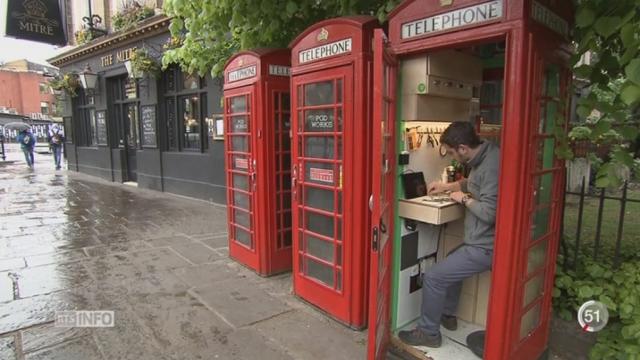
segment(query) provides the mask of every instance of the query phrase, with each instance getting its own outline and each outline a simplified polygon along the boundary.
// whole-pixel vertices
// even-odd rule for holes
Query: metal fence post
[[[562,266],[564,271],[566,272],[568,268],[568,260],[569,254],[567,245],[567,241],[564,232],[564,225],[565,221],[564,221],[566,206],[566,202],[567,194],[566,191],[562,199],[561,209],[560,230],[560,246],[562,251],[563,257]]]
[[[0,134],[0,143],[2,155],[2,160],[4,161],[6,160],[6,156],[4,142],[4,134]]]
[[[626,208],[627,197],[628,183],[629,182],[625,181],[623,189],[622,198],[620,199],[621,203],[620,208],[620,212],[618,228],[616,243],[614,258],[614,268],[617,268],[620,264],[620,259],[621,243],[624,225],[625,212]]]
[[[595,241],[593,254],[594,260],[597,260],[600,248],[601,232],[604,205],[605,195],[605,188],[601,188],[599,199],[599,205],[596,229]]]
[[[583,177],[581,187],[579,206],[578,213],[578,217],[576,231],[576,237],[575,250],[574,255],[573,268],[576,269],[578,262],[579,251],[580,245],[580,241],[582,226],[582,222],[584,206],[585,190],[585,177]]]

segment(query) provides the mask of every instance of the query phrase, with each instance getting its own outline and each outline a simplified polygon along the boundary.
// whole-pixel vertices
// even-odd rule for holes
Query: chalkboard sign
[[[106,111],[96,111],[96,123],[97,145],[108,145],[107,132],[106,115]]]
[[[157,147],[156,126],[156,110],[154,105],[149,106],[141,106],[142,130],[142,145],[145,147]]]

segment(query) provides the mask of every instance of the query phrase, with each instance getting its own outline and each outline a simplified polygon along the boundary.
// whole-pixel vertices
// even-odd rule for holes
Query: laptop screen
[[[414,172],[412,173],[407,173],[401,175],[405,196],[406,199],[410,199],[427,195],[427,188],[423,172]]]

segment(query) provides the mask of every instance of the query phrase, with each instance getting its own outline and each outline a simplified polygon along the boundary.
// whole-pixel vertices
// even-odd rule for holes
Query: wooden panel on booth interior
[[[463,218],[456,220],[446,224],[445,233],[451,235],[462,237],[464,236],[464,216]]]
[[[408,121],[437,121],[441,122],[468,121],[469,117],[471,102],[470,100],[458,99],[413,94],[405,96],[402,102],[402,112],[403,120]]]
[[[461,320],[472,323],[474,322],[475,312],[475,308],[476,300],[474,296],[465,293],[461,293],[456,316]]]
[[[476,297],[476,296],[478,292],[478,275],[474,275],[463,281],[462,293],[464,293]]]
[[[478,275],[478,288],[476,304],[476,309],[474,322],[479,325],[486,326],[487,314],[489,298],[490,289],[491,285],[491,271],[487,271]]]

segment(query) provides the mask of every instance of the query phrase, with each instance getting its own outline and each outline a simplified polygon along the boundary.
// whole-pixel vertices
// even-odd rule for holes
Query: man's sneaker
[[[421,330],[417,328],[412,330],[406,331],[400,331],[398,335],[401,340],[405,343],[412,346],[424,346],[429,347],[436,348],[441,346],[442,340],[441,336],[439,333],[435,335],[430,335]]]
[[[453,315],[442,315],[441,320],[441,324],[444,328],[448,330],[453,331],[457,330],[457,317]]]

